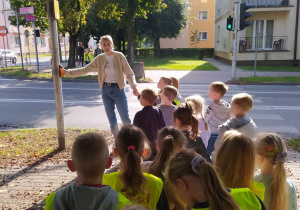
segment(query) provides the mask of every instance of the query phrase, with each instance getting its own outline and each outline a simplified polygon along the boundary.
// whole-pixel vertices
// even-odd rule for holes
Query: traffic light
[[[243,30],[248,26],[252,24],[252,22],[247,22],[246,19],[252,16],[252,13],[247,13],[246,11],[251,8],[255,6],[253,5],[248,4],[244,3],[241,3],[240,6],[240,30]]]
[[[40,37],[40,30],[35,30],[36,36],[36,37]]]
[[[227,19],[227,28],[226,28],[228,31],[232,31],[233,29],[233,17],[229,16]]]

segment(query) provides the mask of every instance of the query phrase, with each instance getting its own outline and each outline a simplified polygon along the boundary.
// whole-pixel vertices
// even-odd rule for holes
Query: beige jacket
[[[136,87],[137,86],[134,74],[125,57],[122,53],[115,51],[114,52],[114,65],[115,77],[117,82],[120,89],[120,90],[124,88],[126,84],[126,81],[124,76],[125,74],[126,78],[130,85],[132,89]],[[98,81],[100,88],[101,89],[102,89],[104,81],[105,76],[104,71],[106,63],[105,53],[101,53],[103,54],[98,55],[91,63],[84,67],[79,69],[67,70],[66,72],[66,76],[76,77],[85,75],[86,74],[93,71],[97,70],[98,72]]]

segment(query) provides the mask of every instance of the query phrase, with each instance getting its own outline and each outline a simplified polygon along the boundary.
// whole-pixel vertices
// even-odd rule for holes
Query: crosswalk
[[[300,134],[300,131],[294,126],[283,116],[278,112],[279,110],[292,111],[297,112],[300,117],[300,106],[276,106],[273,104],[271,105],[263,102],[263,97],[257,97],[258,94],[266,93],[269,97],[271,93],[271,95],[276,91],[261,91],[247,91],[243,86],[235,85],[230,85],[229,89],[222,99],[230,103],[232,95],[243,92],[248,92],[253,98],[253,107],[251,111],[248,116],[252,118],[258,127],[259,131],[264,132],[276,132],[283,133]],[[187,97],[194,94],[199,94],[206,99],[206,103],[208,104],[212,102],[208,97],[208,85],[198,84],[200,85],[194,84],[191,85],[187,84],[181,84],[179,90],[179,91],[183,99],[182,102]],[[133,103],[134,98],[130,98],[129,107],[141,107],[138,101]],[[146,87],[152,88],[156,88],[156,84],[143,84],[138,87],[142,89]],[[300,94],[300,92],[282,92],[282,94],[287,94],[296,95]],[[277,96],[280,93],[276,92]]]

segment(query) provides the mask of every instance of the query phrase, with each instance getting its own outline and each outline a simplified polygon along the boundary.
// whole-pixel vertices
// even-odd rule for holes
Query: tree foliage
[[[153,12],[147,15],[147,18],[137,20],[138,34],[144,35],[148,38],[154,42],[155,54],[160,58],[160,41],[159,43],[160,38],[177,38],[180,34],[181,30],[186,27],[187,19],[188,5],[188,1],[184,0],[165,0],[164,2],[166,6],[161,9],[161,10]]]

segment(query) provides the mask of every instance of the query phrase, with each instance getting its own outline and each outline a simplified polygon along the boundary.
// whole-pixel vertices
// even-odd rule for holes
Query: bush
[[[135,55],[139,57],[147,57],[149,55],[154,54],[154,48],[136,48],[135,51]]]

